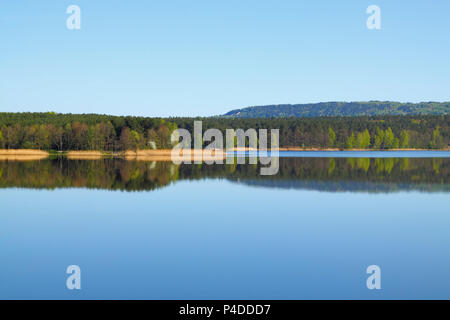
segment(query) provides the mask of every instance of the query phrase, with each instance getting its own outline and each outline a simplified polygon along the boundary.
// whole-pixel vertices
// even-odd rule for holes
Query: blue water
[[[210,299],[297,299],[336,298],[341,299],[450,298],[450,232],[449,195],[444,193],[428,194],[414,192],[390,194],[362,194],[252,188],[222,180],[184,181],[158,191],[133,193],[76,189],[46,191],[9,189],[0,191],[2,210],[0,221],[0,271],[0,298],[5,299]],[[79,265],[82,271],[82,290],[66,290],[66,267],[73,264]],[[366,267],[373,264],[380,265],[382,272],[381,290],[367,290],[366,285]]]

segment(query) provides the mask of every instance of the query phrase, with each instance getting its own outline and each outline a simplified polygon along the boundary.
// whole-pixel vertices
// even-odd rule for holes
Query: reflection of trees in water
[[[348,158],[347,161],[351,168],[354,169],[355,167],[361,169],[363,169],[366,173],[370,167],[370,158]]]
[[[330,158],[329,160],[328,173],[330,175],[332,174],[336,166],[336,163],[334,158]]]
[[[333,191],[356,191],[379,192],[390,192],[402,190],[441,191],[450,191],[450,159],[442,158],[340,158],[333,159],[321,158],[313,159],[309,158],[292,158],[281,161],[279,174],[268,180],[258,175],[247,181],[240,180],[244,183],[255,186],[320,190]]]
[[[59,159],[47,160],[28,162],[0,162],[0,170],[4,171],[5,175],[0,179],[0,187],[50,188],[81,187],[106,189],[129,190],[152,190],[164,186],[177,179],[176,167],[173,163],[167,162],[158,162],[152,163],[144,162],[128,161],[117,159],[85,160],[69,160],[63,158]]]
[[[442,165],[442,159],[440,158],[433,158],[433,168],[436,174],[439,174],[441,165]]]
[[[253,185],[272,187],[313,189],[334,191],[343,190],[383,191],[404,190],[449,191],[450,159],[435,158],[431,159],[405,158],[301,158],[280,158],[279,174],[272,176],[260,176],[260,165],[211,165],[201,164],[177,166],[170,162],[127,161],[120,159],[80,160],[70,160],[62,158],[22,162],[0,162],[0,187],[54,188],[80,187],[130,191],[139,190],[153,190],[165,186],[175,181],[208,178],[223,178]]]
[[[391,172],[395,165],[398,163],[399,159],[397,158],[379,158],[375,159],[375,165],[377,169],[377,173],[379,174],[383,172],[389,174],[391,174]]]
[[[393,169],[400,159],[396,158],[375,158],[372,164],[370,158],[348,158],[347,161],[352,169],[356,168],[361,169],[367,172],[371,166],[375,166],[377,174],[385,173],[390,174]],[[407,170],[409,165],[409,158],[402,158],[402,160],[406,160],[407,162],[402,161],[402,165],[400,166],[400,170]]]

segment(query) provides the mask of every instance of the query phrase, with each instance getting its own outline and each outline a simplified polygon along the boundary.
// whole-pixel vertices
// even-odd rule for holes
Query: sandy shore
[[[48,152],[40,150],[30,149],[0,149],[0,155],[6,155],[25,156],[41,156],[43,155],[48,156],[49,154]]]
[[[11,150],[4,149],[0,149],[0,161],[32,161],[41,160],[47,158],[49,155],[49,153],[45,151],[40,150],[22,149],[9,149]]]
[[[142,150],[132,151],[130,150],[123,153],[123,155],[127,160],[150,161],[184,161],[182,162],[199,160],[202,161],[212,161],[224,159],[226,158],[226,153],[222,150],[207,150],[185,149],[180,150],[173,157],[171,149],[164,149],[160,150]]]
[[[67,158],[73,160],[97,160],[102,158],[102,157],[108,155],[99,151],[68,151],[66,154]]]

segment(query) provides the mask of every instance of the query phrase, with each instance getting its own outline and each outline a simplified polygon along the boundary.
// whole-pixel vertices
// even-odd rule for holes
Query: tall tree
[[[385,131],[384,140],[384,148],[389,149],[394,148],[395,146],[395,137],[393,132],[391,128],[390,127]]]
[[[385,132],[379,128],[377,126],[377,132],[375,136],[374,141],[373,147],[376,149],[380,149],[384,148]]]
[[[361,132],[357,134],[357,144],[358,148],[362,149],[366,149],[370,147],[371,138],[369,133],[367,129],[363,132]]]
[[[122,150],[130,150],[132,147],[131,133],[129,128],[128,127],[124,127],[121,132],[120,138],[119,141],[119,148]]]
[[[410,139],[408,131],[404,130],[402,130],[400,136],[400,148],[404,149],[409,148],[409,141]]]
[[[349,136],[347,140],[346,145],[348,149],[354,149],[356,146],[356,139],[353,131],[350,136]]]
[[[336,138],[336,134],[332,128],[330,126],[328,129],[328,146],[331,148],[335,146]]]
[[[438,127],[433,132],[431,141],[430,142],[430,148],[435,149],[442,148],[443,146],[443,140]]]
[[[133,149],[138,150],[140,146],[140,142],[141,138],[138,132],[134,130],[131,130],[130,134],[131,146]]]

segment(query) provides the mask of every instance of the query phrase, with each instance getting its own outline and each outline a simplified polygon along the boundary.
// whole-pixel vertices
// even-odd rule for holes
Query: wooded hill
[[[239,109],[232,110],[224,115],[225,117],[246,118],[262,118],[285,117],[312,117],[335,116],[364,116],[387,115],[441,115],[450,114],[450,102],[445,102],[441,103],[435,102],[411,103],[405,103],[386,101],[371,101],[367,102],[327,102],[311,104],[287,104],[277,105],[255,106]]]

